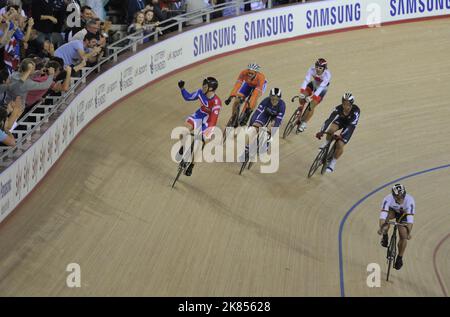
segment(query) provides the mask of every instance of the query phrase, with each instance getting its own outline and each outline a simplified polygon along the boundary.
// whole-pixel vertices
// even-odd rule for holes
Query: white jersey
[[[320,95],[324,89],[326,89],[329,84],[331,80],[331,72],[327,69],[321,74],[323,75],[318,75],[315,68],[315,64],[311,67],[310,67],[307,73],[304,81],[302,85],[301,84],[301,89],[306,89],[307,85],[312,81],[315,92],[314,90],[314,95],[316,96],[320,96]]]
[[[393,211],[397,214],[399,214],[402,212],[400,210],[404,211],[407,215],[407,222],[409,223],[413,223],[413,217],[415,214],[415,208],[416,210],[414,198],[410,195],[406,194],[405,198],[402,204],[397,204],[392,194],[388,194],[384,199],[381,207],[381,211],[384,212]]]

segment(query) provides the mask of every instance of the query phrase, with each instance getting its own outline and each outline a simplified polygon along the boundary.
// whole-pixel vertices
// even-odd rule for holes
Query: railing
[[[215,6],[185,13],[171,18],[161,22],[159,29],[148,34],[144,35],[142,30],[127,36],[122,39],[111,44],[107,47],[106,56],[94,67],[81,69],[82,74],[80,78],[75,78],[71,87],[62,97],[47,97],[46,99],[52,99],[57,103],[50,105],[46,105],[41,102],[32,108],[33,109],[18,122],[18,125],[26,126],[31,128],[24,131],[11,131],[18,135],[15,147],[0,147],[0,151],[4,151],[0,154],[0,168],[3,169],[11,164],[24,152],[33,144],[33,136],[40,136],[40,132],[44,125],[49,123],[52,116],[64,107],[68,105],[76,90],[83,84],[85,84],[88,76],[95,72],[100,72],[103,65],[109,62],[117,62],[119,55],[131,49],[133,53],[136,52],[138,45],[143,43],[148,38],[153,37],[156,43],[159,39],[159,33],[177,27],[179,33],[182,31],[185,23],[197,19],[205,17],[206,23],[210,22],[211,13],[220,12],[229,9],[235,9],[236,15],[241,14],[241,6],[255,1],[244,1],[237,0]],[[36,117],[36,122],[27,122],[26,120],[31,117]],[[268,8],[272,8],[272,0],[268,0]],[[36,109],[43,109],[44,113],[36,113]]]

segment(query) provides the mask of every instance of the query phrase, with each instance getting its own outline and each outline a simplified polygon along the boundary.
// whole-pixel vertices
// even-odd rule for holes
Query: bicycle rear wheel
[[[320,150],[312,164],[308,173],[308,178],[310,178],[314,175],[317,170],[323,163],[325,157],[328,150],[328,146],[323,149]]]

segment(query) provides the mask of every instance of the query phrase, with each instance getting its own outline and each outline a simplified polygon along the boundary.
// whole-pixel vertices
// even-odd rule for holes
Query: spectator
[[[225,2],[225,0],[210,0],[210,3],[212,7],[218,6],[218,8],[222,8],[224,6]],[[215,19],[220,18],[223,16],[223,12],[221,11],[218,11],[211,13],[211,19]]]
[[[19,26],[23,24],[23,17],[19,15],[18,11],[13,7],[11,6],[6,14],[10,20],[9,29],[13,34],[8,42],[5,46],[4,54],[3,56],[5,65],[10,73],[16,71],[20,63],[21,57],[21,51],[20,42],[28,42],[28,40],[31,35],[31,30],[33,26],[33,19],[29,20],[27,34],[25,35]]]
[[[14,137],[7,127],[7,125],[9,125],[8,121],[11,119],[17,120],[18,117],[17,114],[18,113],[16,103],[14,103],[14,105],[9,106],[9,104],[6,108],[5,106],[1,106],[0,109],[0,143],[7,146],[14,146],[16,145],[16,141]],[[13,108],[12,114],[8,114],[8,112],[7,107],[10,108],[9,107]]]
[[[6,68],[6,64],[4,62],[5,48],[10,42],[12,37],[15,32],[15,30],[14,29],[10,30],[10,19],[8,15],[4,15],[6,16],[0,16],[0,47],[0,69]]]
[[[33,6],[32,15],[35,21],[35,28],[38,33],[37,41],[39,45],[43,44],[45,40],[49,40],[53,43],[56,48],[63,44],[64,40],[61,34],[62,30],[62,21],[59,21],[57,17],[60,16],[61,17],[59,12],[61,8],[57,4],[54,0],[33,0]]]
[[[40,44],[36,39],[36,35],[32,33],[31,39],[28,43],[28,49],[27,49],[25,54],[26,56],[35,55],[41,58],[49,58],[54,55],[55,50],[54,45],[53,43],[48,40],[45,40],[43,44]]]
[[[80,20],[80,24],[81,25],[70,28],[69,27],[66,31],[65,41],[68,42],[71,40],[72,36],[79,32],[80,31],[85,28],[86,24],[87,21],[97,17],[95,15],[91,7],[87,6],[82,6],[80,10],[81,15]]]
[[[62,46],[55,51],[55,56],[63,59],[64,63],[64,67],[68,66],[72,66],[79,63],[83,60],[88,60],[91,62],[95,62],[96,58],[101,51],[101,47],[97,46],[98,42],[98,38],[95,34],[87,33],[83,41],[77,40],[67,43]]]
[[[186,0],[186,11],[187,13],[204,9],[208,7],[208,3],[203,0]],[[203,17],[201,16],[199,17],[191,20],[186,23],[186,24],[190,26],[200,24],[204,22]]]
[[[231,16],[235,16],[236,14],[236,7],[233,6],[233,7],[225,9],[222,11],[222,15],[225,17]],[[244,5],[241,4],[240,7],[240,12],[243,12],[244,10]],[[232,0],[225,0],[225,3],[228,3],[234,1]]]
[[[9,79],[9,74],[7,70],[6,69],[2,69],[1,71],[0,69],[0,105],[2,105],[5,103],[7,86]]]
[[[102,54],[105,49],[106,49],[107,39],[108,35],[101,31],[101,22],[99,18],[93,18],[95,19],[88,20],[86,23],[86,27],[82,30],[75,34],[71,41],[75,39],[76,40],[83,40],[86,34],[89,33],[95,34],[98,38],[98,44],[96,44],[102,48]]]
[[[103,22],[106,18],[106,15],[105,6],[108,4],[109,0],[86,0],[86,4],[91,7],[92,7],[92,9],[95,13],[97,17],[99,17]]]
[[[86,35],[86,34],[91,33],[96,35],[99,39],[98,44],[102,49],[103,51],[106,47],[106,44],[108,36],[106,32],[102,30],[102,23],[103,23],[103,29],[105,29],[112,26],[108,23],[103,22],[101,22],[99,18],[95,18],[91,19],[86,22],[86,27],[82,30],[73,36],[71,40],[69,41],[78,40],[82,41]]]
[[[139,31],[143,31],[144,29],[145,16],[143,12],[141,11],[137,12],[136,11],[135,16],[133,22],[128,28],[127,32],[129,33],[127,34],[133,34]]]
[[[162,8],[159,0],[151,0],[151,5],[149,5],[148,9],[154,10],[153,11],[159,21],[161,21],[161,22],[169,18],[168,11],[166,10],[162,10]]]
[[[128,20],[127,18],[128,24],[129,24],[133,23],[136,13],[143,10],[146,6],[146,2],[143,0],[128,0],[128,7],[127,14]]]
[[[161,35],[161,32],[159,27],[159,21],[158,21],[156,16],[153,11],[154,10],[147,9],[144,13],[145,19],[144,24],[145,34],[148,34],[156,30],[157,31],[159,31]]]
[[[32,80],[39,83],[44,82],[49,78],[48,71],[49,68],[54,68],[55,70],[54,80],[49,89],[33,90],[28,93],[27,98],[25,103],[26,107],[25,111],[29,110],[36,104],[48,93],[57,93],[69,91],[70,85],[72,68],[68,65],[62,73],[61,70],[62,65],[55,61],[49,61],[46,65],[42,71],[36,74],[32,78]],[[63,75],[64,77],[59,76]]]
[[[22,5],[22,4],[21,0],[8,0],[5,7],[1,8],[0,11],[0,16],[3,15],[7,14],[11,7],[15,9],[15,11],[19,12],[22,17],[26,18],[26,14],[25,14],[24,10],[21,9]]]
[[[255,0],[257,1],[253,1],[250,5],[251,5],[251,10],[254,11],[264,9],[266,8],[267,0]]]
[[[95,19],[87,20],[85,28],[81,30],[72,37],[71,41],[77,40],[82,41],[88,32],[94,34],[98,36],[100,36],[100,19]]]
[[[17,121],[20,117],[23,111],[22,100],[20,96],[19,96],[14,100],[13,100],[6,104],[7,116],[7,118],[4,126],[5,130],[6,131],[10,131],[14,130],[17,126]]]
[[[111,29],[112,25],[112,22],[110,21],[102,21],[100,24],[100,33],[101,37],[105,38],[105,46],[106,44],[106,43],[109,38],[109,33]]]
[[[53,81],[54,76],[55,72],[54,68],[48,68],[48,78],[45,82],[38,83],[29,78],[34,74],[36,65],[32,59],[26,58],[21,62],[19,71],[13,73],[10,78],[10,82],[7,88],[6,101],[9,102],[16,99],[19,95],[21,97],[22,107],[22,112],[23,112],[27,95],[29,91],[46,89],[48,90]]]
[[[142,30],[144,36],[149,34],[156,30],[161,34],[159,26],[158,28],[159,23],[158,23],[154,14],[152,10],[148,9],[145,11],[136,13],[136,16],[133,24],[129,26],[128,30],[128,34],[132,34]],[[148,42],[152,39],[150,37],[145,39],[143,43]]]
[[[177,5],[175,4],[180,2],[180,0],[159,0],[159,5],[160,3],[161,10],[168,12],[172,11],[173,7]]]

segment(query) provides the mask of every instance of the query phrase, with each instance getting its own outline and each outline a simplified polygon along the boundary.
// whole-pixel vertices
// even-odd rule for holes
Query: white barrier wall
[[[0,175],[0,222],[4,220],[40,181],[76,136],[90,121],[120,98],[172,71],[216,55],[263,43],[321,32],[353,27],[363,27],[367,25],[450,14],[450,0],[330,0],[267,10],[208,24],[180,34],[169,39],[158,43],[138,53],[102,74],[79,94],[53,125],[37,142],[12,165]]]

